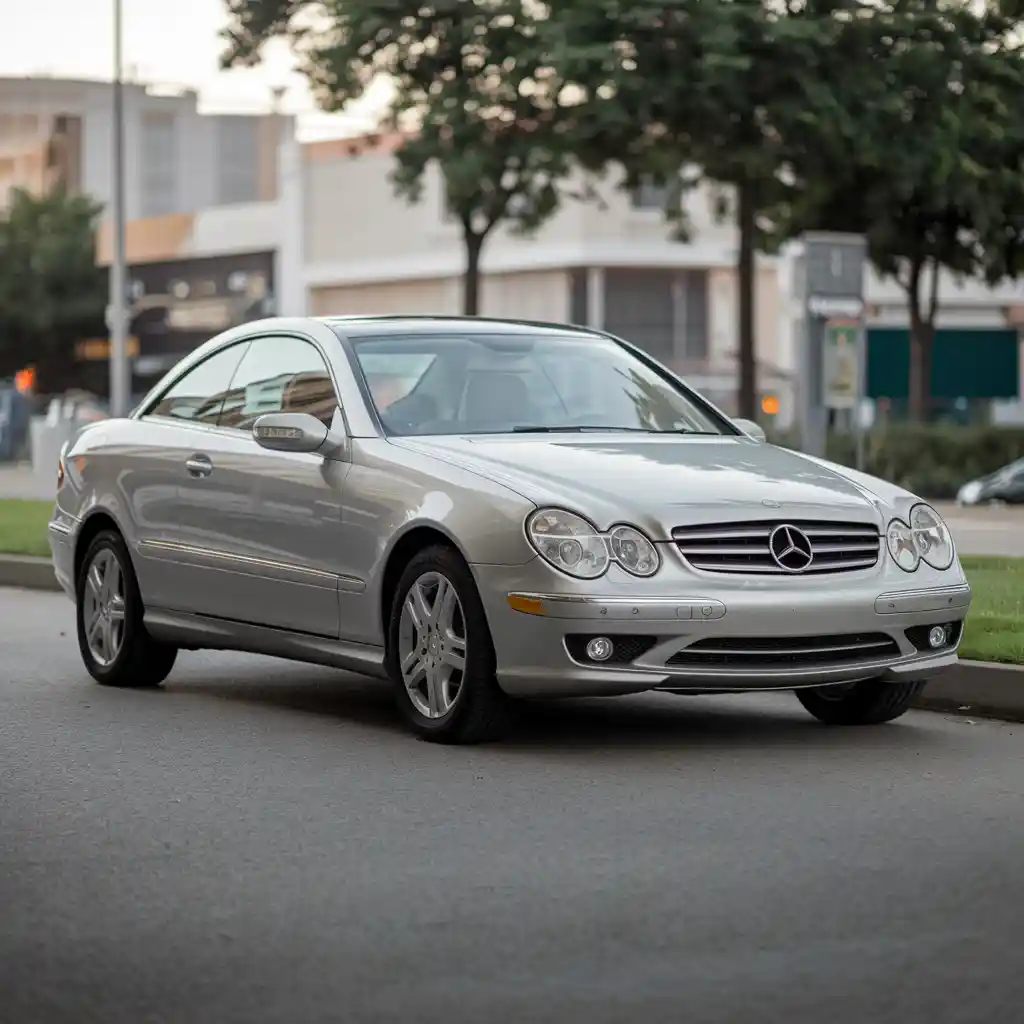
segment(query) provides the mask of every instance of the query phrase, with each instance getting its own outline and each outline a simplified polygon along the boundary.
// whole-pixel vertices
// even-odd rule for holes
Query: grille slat
[[[802,531],[810,541],[813,557],[810,566],[798,575],[811,575],[859,570],[873,567],[879,559],[881,538],[876,525],[864,523],[840,523],[802,520],[774,520],[727,524],[709,524],[675,528],[672,537],[683,557],[693,568],[707,572],[770,575],[792,575],[777,564],[770,551],[769,542],[773,530],[780,526],[790,526]]]
[[[723,637],[698,640],[669,658],[667,664],[679,667],[709,665],[750,669],[796,666],[808,667],[868,663],[887,657],[899,657],[900,649],[894,638],[882,633],[799,637]]]

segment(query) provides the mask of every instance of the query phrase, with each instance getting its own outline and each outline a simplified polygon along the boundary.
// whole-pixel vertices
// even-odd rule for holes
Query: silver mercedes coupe
[[[164,378],[129,418],[89,425],[62,454],[50,534],[56,576],[76,605],[80,654],[94,679],[113,686],[155,686],[167,679],[180,649],[239,650],[328,665],[389,680],[405,718],[421,736],[440,742],[477,742],[502,733],[521,699],[610,696],[654,690],[684,695],[792,689],[808,712],[829,724],[879,724],[901,715],[929,678],[954,664],[971,593],[945,524],[933,509],[899,486],[767,443],[756,424],[729,419],[642,351],[614,337],[577,327],[471,318],[347,317],[264,320],[232,329],[195,350]]]

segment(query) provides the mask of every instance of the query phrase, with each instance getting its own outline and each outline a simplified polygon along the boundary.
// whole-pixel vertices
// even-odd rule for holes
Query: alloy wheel
[[[122,568],[114,552],[109,548],[101,548],[96,554],[87,570],[82,611],[86,642],[90,655],[100,667],[108,667],[116,660],[124,641],[125,613],[125,583]]]
[[[427,572],[418,577],[408,591],[401,612],[398,649],[401,674],[408,695],[415,709],[426,718],[439,719],[451,711],[460,696],[465,672],[467,647],[465,620],[462,605],[455,586],[440,572]]]

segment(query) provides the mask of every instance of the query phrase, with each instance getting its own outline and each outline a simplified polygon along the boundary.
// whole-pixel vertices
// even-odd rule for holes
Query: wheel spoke
[[[421,634],[431,621],[431,611],[423,594],[421,586],[417,583],[411,590],[407,599],[406,606],[417,632]]]
[[[88,624],[86,629],[87,641],[91,647],[97,640],[102,640],[102,634],[103,620],[98,606],[96,606],[91,620]]]
[[[104,582],[104,578],[99,568],[98,559],[93,564],[88,573],[87,578],[87,584],[91,595],[94,600],[98,602],[102,601]]]
[[[112,603],[116,598],[120,597],[121,585],[121,573],[119,563],[114,559],[109,560],[104,576],[104,581],[107,601]]]
[[[455,591],[449,582],[443,577],[439,577],[433,604],[430,611],[430,623],[436,627],[451,620],[443,618],[446,614],[450,615],[457,599]]]
[[[465,672],[465,641],[450,632],[446,634],[443,655],[444,663],[454,669]]]
[[[430,712],[433,716],[440,716],[447,708],[444,701],[443,684],[439,672],[435,669],[427,671],[426,678],[428,701]]]
[[[414,649],[404,658],[401,667],[402,674],[407,686],[411,686],[415,684],[423,673],[426,672],[426,667],[421,660],[419,651]]]

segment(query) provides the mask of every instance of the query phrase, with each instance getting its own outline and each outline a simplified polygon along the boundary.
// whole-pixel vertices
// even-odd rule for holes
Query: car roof
[[[468,334],[481,332],[509,334],[533,334],[542,333],[554,335],[573,334],[598,337],[602,334],[585,327],[542,321],[463,316],[405,315],[339,315],[314,318],[340,332],[347,334],[395,334],[411,331],[419,332]]]

